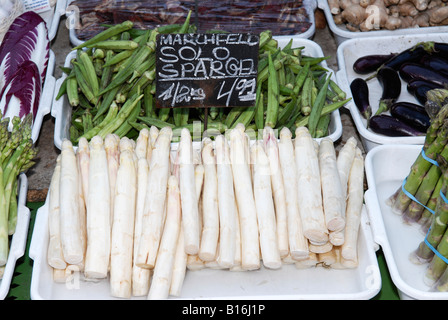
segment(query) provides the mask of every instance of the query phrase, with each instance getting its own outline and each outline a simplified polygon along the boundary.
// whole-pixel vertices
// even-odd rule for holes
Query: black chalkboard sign
[[[244,33],[205,33],[203,34],[161,34],[157,35],[156,56],[156,107],[161,108],[194,107],[201,107],[206,108],[211,107],[254,106],[256,98],[256,85],[258,64],[259,36],[254,34]]]

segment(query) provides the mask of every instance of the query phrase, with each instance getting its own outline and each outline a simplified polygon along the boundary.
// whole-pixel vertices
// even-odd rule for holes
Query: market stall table
[[[31,280],[32,261],[28,255],[29,243],[31,238],[36,212],[44,203],[48,190],[52,174],[56,163],[56,159],[60,151],[55,147],[54,140],[54,119],[50,114],[44,118],[41,131],[37,145],[39,149],[37,163],[28,173],[29,187],[27,197],[27,204],[31,210],[31,219],[29,227],[29,233],[25,255],[18,262],[16,268],[16,272],[11,285],[11,289],[6,299],[30,299],[30,295],[29,288]],[[61,74],[59,67],[63,65],[65,58],[72,48],[66,26],[66,20],[62,19],[57,33],[51,48],[55,52],[56,60],[55,77],[58,78]],[[329,28],[325,26],[323,27],[318,27],[312,40],[321,46],[325,55],[330,57],[327,61],[329,67],[336,71],[338,68],[336,57],[337,45]],[[387,300],[394,299],[398,299],[397,291],[390,279],[385,261],[380,249],[377,254],[381,270],[382,282],[382,291],[374,298]],[[361,140],[352,121],[349,111],[342,107],[340,110],[343,129],[342,137],[335,143],[336,149],[340,148],[346,142],[349,137],[354,136],[358,141],[362,149]]]

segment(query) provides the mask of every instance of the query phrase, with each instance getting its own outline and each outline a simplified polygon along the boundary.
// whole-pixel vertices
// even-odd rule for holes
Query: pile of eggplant
[[[354,103],[362,115],[367,121],[367,125],[373,132],[393,137],[406,136],[424,136],[430,124],[430,117],[425,108],[427,97],[426,93],[430,90],[438,88],[444,88],[448,86],[448,44],[444,43],[428,41],[417,44],[403,51],[397,53],[365,55],[357,59],[353,65],[353,70],[360,75],[370,75],[365,79],[360,76],[351,82],[350,87]],[[377,79],[383,90],[381,97],[378,102],[378,107],[373,115],[369,93],[368,81],[374,78]],[[403,80],[406,84],[407,91],[416,98],[416,102],[399,101]]]

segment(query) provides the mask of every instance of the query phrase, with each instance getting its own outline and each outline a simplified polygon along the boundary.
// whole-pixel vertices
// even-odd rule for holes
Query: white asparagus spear
[[[138,160],[137,177],[137,190],[136,211],[135,215],[134,238],[133,254],[137,257],[138,242],[139,244],[140,239],[144,209],[145,202],[146,190],[148,184],[149,166],[146,155]],[[142,268],[136,265],[133,259],[132,286],[132,296],[145,296],[148,294],[151,277],[151,270],[146,268]]]
[[[279,156],[281,169],[285,187],[286,208],[287,212],[288,234],[289,251],[293,259],[300,260],[308,258],[308,241],[303,235],[301,218],[299,210],[298,202],[297,171],[295,162],[294,145],[291,131],[285,127],[280,132],[280,140],[278,145],[279,149]]]
[[[79,175],[76,156],[72,144],[69,140],[65,139],[62,143],[61,148],[61,165],[60,188],[60,221],[61,243],[65,261],[69,264],[78,264],[83,262],[84,254],[79,214]]]
[[[185,249],[186,253],[191,255],[198,254],[199,250],[200,242],[198,201],[196,194],[193,157],[193,149],[191,136],[189,129],[183,128],[181,132],[181,139],[179,145],[179,187],[181,196],[182,212],[182,225],[184,232]]]
[[[89,165],[90,153],[88,141],[85,137],[81,137],[78,142],[78,147],[76,153],[78,159],[78,163],[80,170],[80,185],[81,183],[84,199],[88,199],[88,193]]]
[[[301,216],[304,236],[311,241],[318,243],[324,243],[328,241],[328,231],[325,224],[325,218],[323,209],[320,174],[318,156],[315,151],[313,139],[306,127],[300,127],[296,129],[295,148],[295,156],[297,172],[298,198],[299,211]]]
[[[215,156],[214,151],[213,144],[210,138],[203,138],[202,156],[204,169],[204,177],[202,203],[202,230],[199,253],[198,254],[201,260],[206,261],[214,261],[217,254],[218,241],[219,237],[219,222],[218,199],[218,187]]]
[[[149,130],[149,140],[150,144],[154,149],[159,133],[160,135],[160,130],[156,127],[155,126],[151,126]]]
[[[111,200],[110,205],[111,213],[110,221],[113,221],[114,199],[117,172],[119,164],[119,157],[120,153],[119,148],[119,139],[116,135],[112,134],[108,134],[104,139],[104,146],[106,151],[107,161],[107,165],[109,177],[110,191],[110,198]]]
[[[139,134],[136,141],[135,152],[137,156],[138,159],[145,158],[147,157],[147,154],[148,144],[150,144],[149,137],[150,134],[148,128],[144,128],[139,131]]]
[[[351,167],[353,160],[355,156],[357,145],[357,141],[354,137],[350,137],[342,147],[339,151],[337,158],[337,164],[341,185],[342,190],[345,201],[347,197],[347,185]],[[344,209],[343,211],[345,215],[345,211],[346,202],[344,202]]]
[[[164,127],[159,134],[151,158],[148,181],[145,200],[145,210],[142,219],[142,230],[138,247],[138,253],[136,259],[137,266],[150,269],[154,268],[163,227],[162,222],[163,224],[166,195],[166,191],[170,169],[169,157],[172,135],[172,131],[170,127]]]
[[[174,259],[172,275],[169,293],[169,295],[178,297],[180,296],[187,269],[187,255],[184,250],[183,231],[180,227],[179,233],[178,242],[176,246],[176,250]]]
[[[295,262],[295,267],[298,269],[305,269],[313,267],[315,267],[319,261],[318,262],[318,257],[316,253],[310,251],[309,254],[309,256],[305,259],[298,261]]]
[[[336,263],[336,257],[335,250],[331,250],[325,253],[322,253],[318,254],[318,259],[320,264],[321,263],[323,267],[331,267],[332,265],[332,264]]]
[[[358,244],[358,234],[363,203],[364,185],[363,187],[364,179],[364,161],[361,150],[357,146],[355,157],[350,172],[348,183],[348,194],[346,214],[345,243],[342,245],[341,254],[344,259],[353,261],[357,261],[358,253],[357,254]]]
[[[90,140],[89,191],[87,201],[86,221],[87,223],[87,249],[85,263],[85,274],[86,278],[95,279],[99,279],[107,277],[109,268],[110,254],[111,228],[110,214],[111,208],[110,186],[107,163],[107,157],[104,145],[103,140],[100,136],[95,136]]]
[[[327,243],[323,244],[309,244],[309,250],[312,252],[319,254],[328,252],[332,250],[333,246],[333,244],[332,243],[328,241]]]
[[[59,203],[60,181],[61,157],[60,154],[57,158],[56,163],[50,183],[48,205],[48,217],[49,239],[47,257],[48,264],[55,269],[65,269],[67,265],[64,259],[61,245],[60,222],[60,207]]]
[[[236,223],[238,218],[233,182],[233,176],[230,161],[230,152],[228,142],[224,135],[220,135],[215,138],[216,169],[217,175],[218,191],[219,229],[219,237],[220,241],[218,262],[221,267],[225,268],[229,268],[234,264],[236,247]]]
[[[172,277],[175,257],[179,234],[181,227],[181,204],[179,187],[177,177],[171,175],[168,182],[167,209],[167,218],[162,237],[152,280],[148,295],[148,299],[152,300],[157,299],[164,299],[168,298]]]
[[[200,164],[195,165],[195,185],[196,195],[198,200],[199,224],[199,230],[202,230],[202,216],[203,212],[202,207],[202,194],[204,178],[204,167],[202,163],[198,163]],[[197,253],[192,255],[187,255],[187,268],[190,270],[199,270],[205,268],[204,262]],[[178,173],[179,166],[177,164],[175,167],[175,171]],[[184,243],[184,240],[181,241]],[[192,153],[195,154],[196,152]],[[201,239],[201,233],[200,236]]]
[[[330,231],[339,231],[344,229],[345,225],[345,218],[344,208],[345,198],[341,184],[337,164],[336,154],[333,142],[329,137],[324,137],[320,142],[318,157],[319,157],[319,165],[321,181],[323,206],[324,210],[326,227]]]
[[[231,267],[230,268],[231,271],[244,271],[241,266],[242,260],[241,238],[241,228],[240,223],[239,214],[236,202],[236,198],[235,201],[236,212],[235,221],[235,254],[233,263]]]
[[[131,298],[132,294],[133,243],[137,188],[137,182],[135,162],[132,152],[128,149],[120,152],[120,165],[117,174],[117,181],[115,197],[114,219],[112,228],[111,247],[110,272],[110,289],[112,297]]]
[[[251,149],[251,157],[254,169],[253,180],[253,185],[257,216],[258,221],[259,237],[262,261],[264,266],[271,269],[277,269],[281,267],[281,259],[278,244],[277,231],[275,215],[274,200],[272,194],[271,177],[269,160],[263,149],[261,142],[256,142]]]
[[[247,159],[245,145],[245,137],[239,129],[233,129],[230,133],[230,151],[235,193],[238,207],[241,231],[241,249],[242,269],[247,270],[254,270],[260,268],[260,252],[257,216],[253,191],[251,175],[249,165]]]
[[[157,139],[159,133],[159,129],[157,127],[153,126],[149,128],[149,135],[147,149],[147,153],[146,158],[147,156],[148,163],[150,163],[150,161],[154,147],[155,147],[155,143]]]
[[[329,232],[329,241],[335,246],[340,246],[344,243],[345,239],[345,228],[342,230]],[[344,216],[345,218],[345,213]]]
[[[201,196],[203,190],[204,176],[205,173],[203,164],[199,164],[195,166],[195,173],[194,171],[195,179],[195,184],[196,196],[198,200],[198,203]]]
[[[289,255],[288,229],[287,214],[285,189],[279,156],[279,149],[277,139],[272,128],[266,127],[264,130],[263,135],[266,153],[268,156],[271,174],[271,180],[272,192],[274,200],[276,218],[277,232],[277,240],[281,258]]]
[[[85,263],[85,256],[87,248],[87,216],[86,214],[87,210],[86,205],[87,207],[87,200],[84,196],[81,183],[79,183],[78,186],[79,211],[79,220],[81,232],[81,239],[83,251],[84,256],[83,263]],[[78,172],[81,172],[80,163],[79,158],[78,161]]]

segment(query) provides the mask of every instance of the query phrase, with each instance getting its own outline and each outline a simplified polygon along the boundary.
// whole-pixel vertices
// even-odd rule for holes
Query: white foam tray
[[[406,35],[425,34],[445,32],[448,31],[448,26],[420,27],[422,28],[411,28],[392,30],[379,30],[364,32],[358,32],[350,31],[343,26],[337,25],[334,21],[333,16],[330,11],[329,5],[327,0],[317,0],[318,7],[323,10],[329,27],[333,34],[336,41],[338,45],[342,43],[347,40],[356,38],[369,37],[385,36],[398,35]]]
[[[42,89],[40,101],[37,113],[33,124],[32,131],[32,139],[34,143],[38,140],[42,125],[44,117],[51,112],[51,108],[56,81],[54,76],[55,60],[55,54],[51,49],[48,64],[47,71],[43,87]]]
[[[315,19],[314,12],[317,6],[317,1],[315,0],[304,0],[304,5],[307,12],[308,13],[311,24],[310,28],[306,31],[296,36],[298,37],[310,39],[314,36],[315,32]],[[76,29],[70,27],[69,32],[69,38],[72,45],[77,46],[83,43],[84,41],[79,39],[76,34]],[[67,0],[67,6],[68,6],[75,0]],[[288,37],[290,38],[292,36],[279,36],[282,37]]]
[[[0,279],[0,299],[3,300],[9,292],[12,279],[17,260],[23,256],[25,252],[30,216],[30,210],[26,206],[26,200],[28,189],[28,181],[25,174],[19,174],[19,181],[18,204],[18,218],[15,232],[10,243],[10,250],[2,279]]]
[[[380,245],[384,254],[391,277],[399,292],[400,298],[404,300],[416,299],[421,300],[436,300],[448,299],[448,293],[434,292],[423,281],[427,264],[421,265],[414,264],[409,260],[409,256],[418,246],[425,236],[416,225],[410,225],[402,223],[402,217],[394,213],[385,202],[401,185],[403,181],[409,173],[410,168],[421,151],[421,146],[415,145],[381,145],[369,152],[366,157],[366,174],[368,189],[365,193],[365,201],[372,229],[374,241]]]
[[[420,42],[425,41],[448,42],[448,33],[431,33],[429,34],[400,35],[351,39],[344,42],[337,48],[337,59],[339,67],[336,77],[341,88],[351,97],[350,83],[357,77],[366,79],[370,75],[361,75],[354,72],[353,67],[354,62],[360,57],[371,54],[386,54],[394,52],[400,52]],[[369,129],[366,128],[367,122],[361,114],[352,100],[345,105],[349,110],[354,121],[357,130],[361,136],[362,140],[367,151],[379,145],[386,144],[424,144],[424,136],[416,137],[389,137],[385,135],[375,133]],[[370,103],[372,108],[372,113],[376,112],[382,93],[382,88],[377,79],[375,78],[368,81]],[[397,101],[407,101],[419,104],[416,98],[409,93],[406,88],[407,84],[402,80],[401,93]]]
[[[237,271],[206,269],[195,271],[187,271],[182,289],[182,293],[179,299],[258,299],[281,300],[298,299],[339,300],[343,299],[352,300],[363,300],[373,298],[379,291],[381,287],[381,278],[366,211],[363,211],[358,243],[359,249],[359,265],[356,269],[334,270],[321,267],[306,269],[298,269],[293,265],[283,265],[281,269],[269,270],[263,267],[256,271],[241,272]],[[47,263],[46,257],[48,244],[48,198],[46,203],[39,209],[37,213],[29,251],[30,257],[34,260],[31,283],[31,300],[116,300],[110,293],[109,280],[107,279],[94,283],[81,280],[81,276],[77,273],[66,283],[55,283],[52,278],[52,270]],[[147,297],[133,297],[132,300],[141,300]]]
[[[61,149],[63,139],[68,138],[71,118],[72,109],[65,94],[60,100],[55,100],[60,87],[66,76],[64,73],[56,82],[52,104],[51,115],[55,118],[54,145],[59,149]],[[280,47],[285,46],[292,38],[294,47],[305,46],[304,54],[316,57],[323,57],[324,55],[320,46],[312,40],[301,38],[297,36],[290,37],[275,37],[278,41]],[[332,139],[332,141],[336,141],[341,137],[343,129],[339,110],[335,110],[331,115],[331,119],[329,127],[329,133],[328,137]],[[75,57],[76,53],[72,52],[67,55],[64,66],[69,67],[71,59]],[[337,82],[334,71],[330,69],[324,60],[321,65],[326,68],[332,73],[333,79]]]

